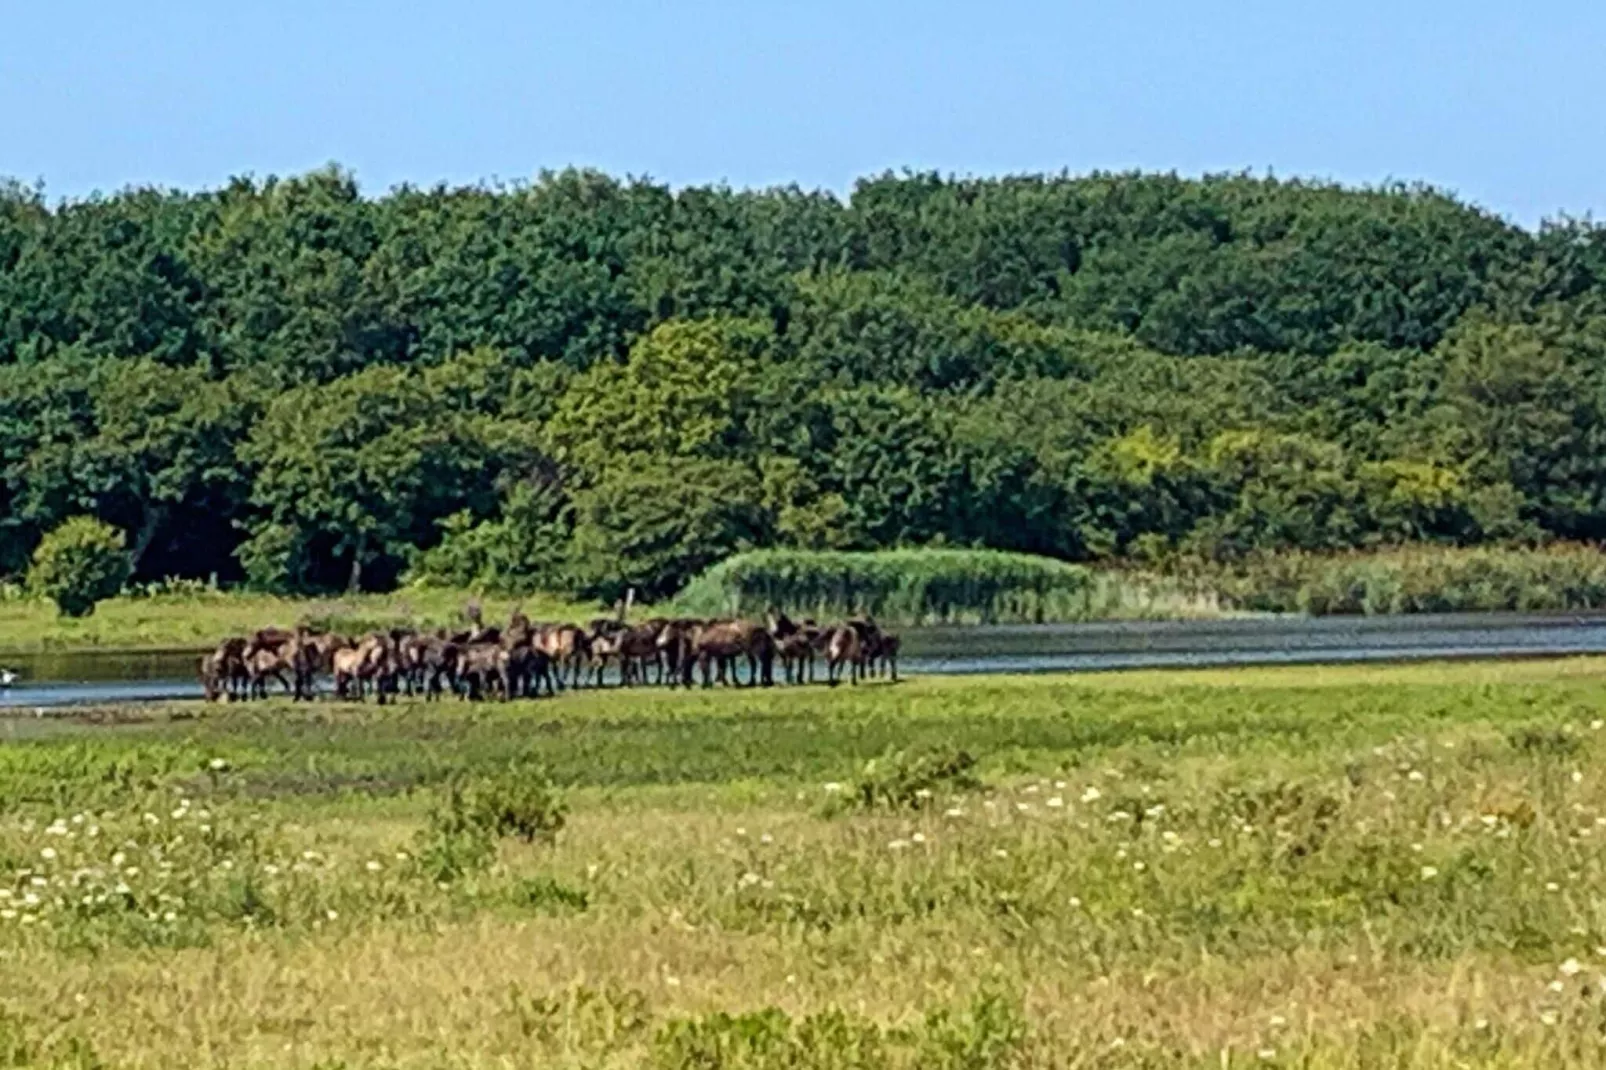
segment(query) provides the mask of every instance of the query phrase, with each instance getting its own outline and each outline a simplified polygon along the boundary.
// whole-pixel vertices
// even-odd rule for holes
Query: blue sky
[[[797,184],[846,191],[856,176],[903,167],[982,175],[1024,170],[1159,169],[1187,173],[1245,169],[1369,184],[1393,179],[1433,183],[1527,225],[1558,213],[1606,213],[1606,4],[1581,0],[1405,0],[1338,3],[1109,0],[1103,3],[989,2],[638,3],[460,0],[456,3],[172,0],[6,3],[0,31],[0,174],[43,183],[53,198],[144,184],[208,187],[237,174],[294,174],[334,160],[355,170],[369,193],[398,184],[514,179],[571,163],[686,183]]]

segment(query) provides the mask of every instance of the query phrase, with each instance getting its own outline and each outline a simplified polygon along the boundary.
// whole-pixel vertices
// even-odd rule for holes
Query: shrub
[[[495,838],[477,813],[460,781],[454,780],[446,785],[443,798],[430,810],[425,828],[417,836],[415,863],[425,876],[436,882],[451,882],[485,867],[495,856],[496,845]]]
[[[27,582],[34,594],[52,600],[64,617],[82,617],[91,614],[97,602],[117,594],[131,574],[132,564],[120,531],[92,517],[78,516],[69,519],[45,536],[33,554]]]
[[[851,800],[863,809],[922,809],[930,805],[938,789],[973,790],[981,785],[971,772],[976,760],[964,750],[951,748],[931,748],[912,751],[893,750],[867,763],[855,788]]]
[[[447,784],[443,797],[431,811],[417,843],[417,863],[433,881],[449,882],[485,867],[494,857],[498,838],[515,835],[527,842],[552,841],[565,824],[567,808],[540,769],[523,761],[514,761],[499,775],[468,782],[458,779]]]
[[[472,817],[497,837],[516,836],[528,843],[538,841],[550,842],[565,825],[567,808],[540,770],[515,762],[503,774],[480,782],[471,789],[470,804]]]

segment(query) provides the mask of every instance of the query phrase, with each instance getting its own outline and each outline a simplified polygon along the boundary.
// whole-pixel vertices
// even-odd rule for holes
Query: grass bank
[[[1148,673],[1072,678],[936,680],[825,691],[590,694],[509,706],[146,709],[0,724],[0,926],[0,1036],[40,1064],[155,1067],[207,1060],[225,1066],[1005,1067],[1294,1065],[1321,1068],[1600,1065],[1606,941],[1606,780],[1606,660],[1514,664]],[[479,857],[468,817],[489,798],[505,832],[568,808],[556,838],[506,836]]]
[[[18,596],[0,599],[0,655],[9,652],[104,650],[201,649],[228,635],[239,634],[269,625],[292,626],[303,620],[343,631],[357,632],[404,623],[419,623],[430,626],[460,621],[466,604],[477,597],[488,619],[504,619],[515,605],[522,605],[532,618],[577,620],[596,615],[597,608],[547,596],[534,596],[525,599],[478,597],[458,590],[410,589],[388,594],[368,594],[320,599],[295,599],[241,592],[200,589],[192,592],[127,595],[101,602],[91,616],[80,619],[60,618],[50,603]]]

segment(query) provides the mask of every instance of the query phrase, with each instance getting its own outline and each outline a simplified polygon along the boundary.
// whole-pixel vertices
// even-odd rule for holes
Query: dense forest
[[[41,536],[74,515],[93,514],[126,531],[138,578],[211,575],[280,591],[386,587],[409,575],[491,588],[664,595],[713,562],[746,548],[994,547],[1083,560],[1229,559],[1268,550],[1601,539],[1606,529],[1606,230],[1568,220],[1529,232],[1430,188],[1354,189],[1264,178],[1107,174],[970,180],[892,173],[860,181],[848,198],[799,190],[679,189],[572,170],[514,188],[402,188],[367,199],[349,173],[334,169],[195,193],[140,189],[56,205],[22,185],[0,186],[0,576],[22,573]]]

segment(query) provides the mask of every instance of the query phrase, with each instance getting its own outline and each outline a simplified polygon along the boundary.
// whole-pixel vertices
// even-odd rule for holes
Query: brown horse
[[[713,621],[694,628],[691,633],[690,653],[692,657],[682,667],[683,682],[690,684],[692,660],[699,667],[704,687],[712,686],[715,667],[721,682],[726,682],[726,670],[729,669],[730,683],[736,685],[740,683],[736,667],[738,657],[746,657],[749,669],[748,686],[773,686],[773,666],[776,649],[775,641],[767,629],[757,622],[746,620]]]
[[[583,630],[573,625],[562,624],[547,626],[537,629],[533,645],[548,657],[555,667],[555,678],[558,688],[564,686],[566,671],[574,688],[582,686],[584,668],[591,658],[591,646],[589,638]]]
[[[842,670],[846,668],[852,684],[857,685],[862,674],[863,662],[863,645],[859,631],[851,625],[842,625],[831,630],[828,636],[826,650],[828,682],[833,687],[840,683]]]

